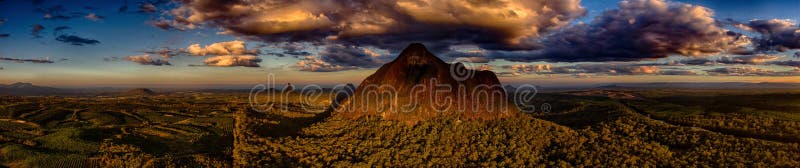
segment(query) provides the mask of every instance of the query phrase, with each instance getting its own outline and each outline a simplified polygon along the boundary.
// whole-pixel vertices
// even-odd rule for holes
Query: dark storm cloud
[[[733,22],[735,26],[744,30],[760,33],[761,37],[756,39],[759,50],[775,50],[784,51],[790,49],[800,49],[800,27],[795,23],[789,20],[771,19],[769,20],[752,20],[745,23],[741,23],[730,20],[729,21]]]
[[[700,75],[696,72],[691,70],[663,70],[659,72],[661,73],[659,74],[664,75],[680,75],[687,76]]]
[[[24,59],[14,58],[0,57],[0,61],[9,61],[19,63],[26,63],[24,62],[33,63],[44,63],[48,64],[53,63],[55,62],[48,59]]]
[[[769,62],[768,64],[772,65],[787,66],[797,67],[800,68],[800,61],[788,60],[786,61],[777,61]]]
[[[335,45],[328,45],[326,49],[320,52],[319,54],[322,60],[331,64],[336,65],[340,65],[346,67],[362,67],[369,68],[381,66],[383,62],[377,60],[375,55],[371,55],[365,51],[366,49],[355,46]]]
[[[483,52],[479,51],[455,51],[451,50],[439,55],[440,57],[446,60],[450,60],[455,61],[453,60],[459,59],[459,61],[468,61],[472,63],[487,63],[492,62],[493,58],[485,56]]]
[[[282,53],[285,54],[295,56],[303,56],[312,55],[312,53],[305,51],[286,51]]]
[[[168,65],[172,65],[167,60],[161,59],[155,59],[151,57],[148,55],[140,55],[138,56],[128,56],[124,57],[124,60],[140,64],[141,65],[150,65],[157,66]]]
[[[73,35],[59,35],[55,40],[65,43],[78,46],[89,45],[95,45],[100,43],[98,40],[90,39],[77,36]]]
[[[692,59],[687,59],[683,60],[675,61],[677,65],[712,65],[716,64],[716,61],[708,59],[709,58],[696,58]]]
[[[548,60],[553,61],[632,61],[645,59],[660,58],[673,54],[688,56],[698,56],[714,54],[724,52],[729,49],[739,48],[749,43],[749,39],[742,35],[724,29],[713,17],[713,13],[710,9],[700,6],[660,0],[634,0],[619,2],[619,9],[609,10],[599,15],[590,24],[579,24],[565,29],[545,38],[543,43],[547,47],[542,51],[535,52],[528,55],[524,53],[499,53],[499,57],[520,61]]]
[[[312,53],[306,51],[305,52],[306,48],[303,44],[299,43],[295,43],[291,42],[293,43],[284,43],[279,45],[278,47],[284,50],[281,55],[289,55],[297,57],[300,56],[305,56],[312,55]]]
[[[33,25],[31,29],[31,35],[35,38],[41,38],[42,36],[41,37],[41,33],[45,28],[45,27],[39,24],[35,24],[37,25]]]
[[[397,52],[411,42],[426,41],[440,46],[428,46],[435,51],[445,51],[450,45],[463,44],[474,44],[487,49],[512,50],[522,50],[538,48],[537,38],[547,33],[569,24],[574,19],[584,15],[586,11],[577,0],[488,1],[448,1],[444,0],[420,1],[368,0],[344,1],[284,1],[265,3],[261,1],[186,0],[181,2],[179,7],[170,10],[169,23],[176,27],[191,29],[201,26],[217,26],[225,29],[225,33],[246,36],[268,41],[282,41],[309,42],[332,41],[344,45],[372,46]]]
[[[278,53],[272,52],[270,53],[266,53],[267,55],[271,55],[279,57],[285,57],[286,55],[282,53]]]

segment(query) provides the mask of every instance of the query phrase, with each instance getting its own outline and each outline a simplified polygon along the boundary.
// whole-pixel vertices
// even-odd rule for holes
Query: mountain
[[[447,116],[453,116],[465,119],[490,119],[506,117],[515,114],[508,103],[505,91],[494,73],[490,71],[480,71],[468,69],[461,63],[449,64],[440,59],[428,51],[424,45],[418,43],[414,43],[405,48],[397,58],[379,68],[376,72],[365,79],[356,89],[352,96],[346,100],[333,112],[337,115],[353,118],[368,116],[379,116],[385,119],[400,120],[412,123],[432,118]]]
[[[4,85],[0,84],[0,95],[45,95],[59,93],[65,91],[62,89],[34,85],[31,83],[25,83],[19,82],[14,84]]]

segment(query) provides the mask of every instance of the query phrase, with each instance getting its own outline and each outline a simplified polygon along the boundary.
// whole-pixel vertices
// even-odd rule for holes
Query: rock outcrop
[[[430,53],[422,44],[415,43],[410,45],[394,60],[384,65],[373,74],[366,78],[356,89],[352,96],[335,110],[335,114],[353,118],[375,116],[379,116],[385,119],[401,120],[414,123],[418,121],[445,116],[455,116],[462,119],[492,119],[510,116],[516,113],[515,109],[511,107],[505,92],[497,77],[493,72],[468,69],[461,63],[449,64]]]

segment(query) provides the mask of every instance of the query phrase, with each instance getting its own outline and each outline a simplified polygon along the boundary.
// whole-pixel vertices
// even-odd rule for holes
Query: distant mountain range
[[[120,88],[110,88],[106,87],[102,88],[60,88],[41,86],[35,85],[31,83],[27,83],[17,82],[19,83],[7,84],[0,84],[0,95],[32,96],[70,95],[116,95],[120,94],[127,95],[151,95],[155,93],[148,89],[140,88],[136,89]]]
[[[681,82],[658,82],[654,83],[620,83],[605,85],[597,87],[598,88],[608,89],[621,88],[692,88],[715,89],[737,89],[748,88],[779,89],[800,89],[800,83],[782,83],[764,82],[758,83],[736,82],[703,83]]]
[[[699,89],[800,89],[800,83],[788,83],[766,82],[758,83],[736,82],[703,83],[683,82],[655,82],[653,83],[619,83],[581,87],[567,88],[557,88],[541,86],[536,87],[543,87],[544,91],[556,89],[557,90],[584,89],[590,88],[605,89],[632,89],[639,88],[643,89],[668,88]],[[44,96],[45,95],[81,95],[85,94],[96,95],[112,95],[134,91],[130,88],[113,88],[109,87],[97,88],[59,88],[35,85],[31,83],[25,83],[19,82],[11,84],[0,84],[0,95]],[[186,91],[221,92],[245,92],[250,91],[247,89],[158,89],[158,92]],[[515,86],[505,85],[504,89],[509,90],[513,90]]]
[[[66,90],[57,88],[38,86],[34,85],[31,83],[25,83],[20,82],[7,85],[0,84],[0,95],[38,95],[57,94],[61,94],[67,91]]]

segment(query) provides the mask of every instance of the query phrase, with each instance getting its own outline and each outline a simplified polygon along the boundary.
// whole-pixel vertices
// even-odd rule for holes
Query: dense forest
[[[501,166],[506,167],[566,167],[589,166],[630,167],[690,167],[700,165],[731,167],[800,167],[800,146],[798,130],[800,93],[773,93],[745,94],[737,93],[697,95],[691,92],[621,91],[626,94],[625,98],[571,92],[538,94],[530,104],[549,103],[553,110],[524,113],[498,120],[469,120],[445,116],[413,124],[373,116],[354,119],[330,114],[331,99],[326,97],[302,104],[303,95],[290,95],[285,103],[270,103],[271,110],[258,112],[249,107],[246,94],[186,92],[147,96],[39,97],[0,96],[0,164],[10,167],[335,167],[365,167],[382,166],[403,167],[442,166],[475,167]]]
[[[663,166],[668,167],[683,167],[695,165],[797,167],[800,163],[800,146],[797,141],[777,141],[771,138],[742,136],[731,132],[706,129],[700,125],[690,126],[655,119],[638,107],[629,105],[628,101],[594,96],[573,96],[558,94],[543,94],[537,101],[551,101],[555,111],[548,113],[524,113],[512,118],[490,121],[469,121],[446,117],[411,125],[396,121],[389,121],[376,118],[362,118],[355,120],[333,117],[320,121],[314,118],[315,113],[305,113],[300,111],[276,113],[267,112],[263,113],[243,110],[236,113],[236,146],[234,154],[235,164],[240,166],[311,167],[391,166],[436,166],[479,167],[494,166],[513,167],[526,166],[562,167],[603,165],[613,167]],[[789,124],[775,132],[789,132],[798,121],[780,120]],[[735,117],[740,113],[732,112],[728,117]],[[752,124],[768,127],[770,123]],[[729,124],[742,128],[749,126]],[[754,123],[763,120],[747,120]],[[723,118],[722,123],[731,122]],[[285,129],[303,127],[303,129]]]

